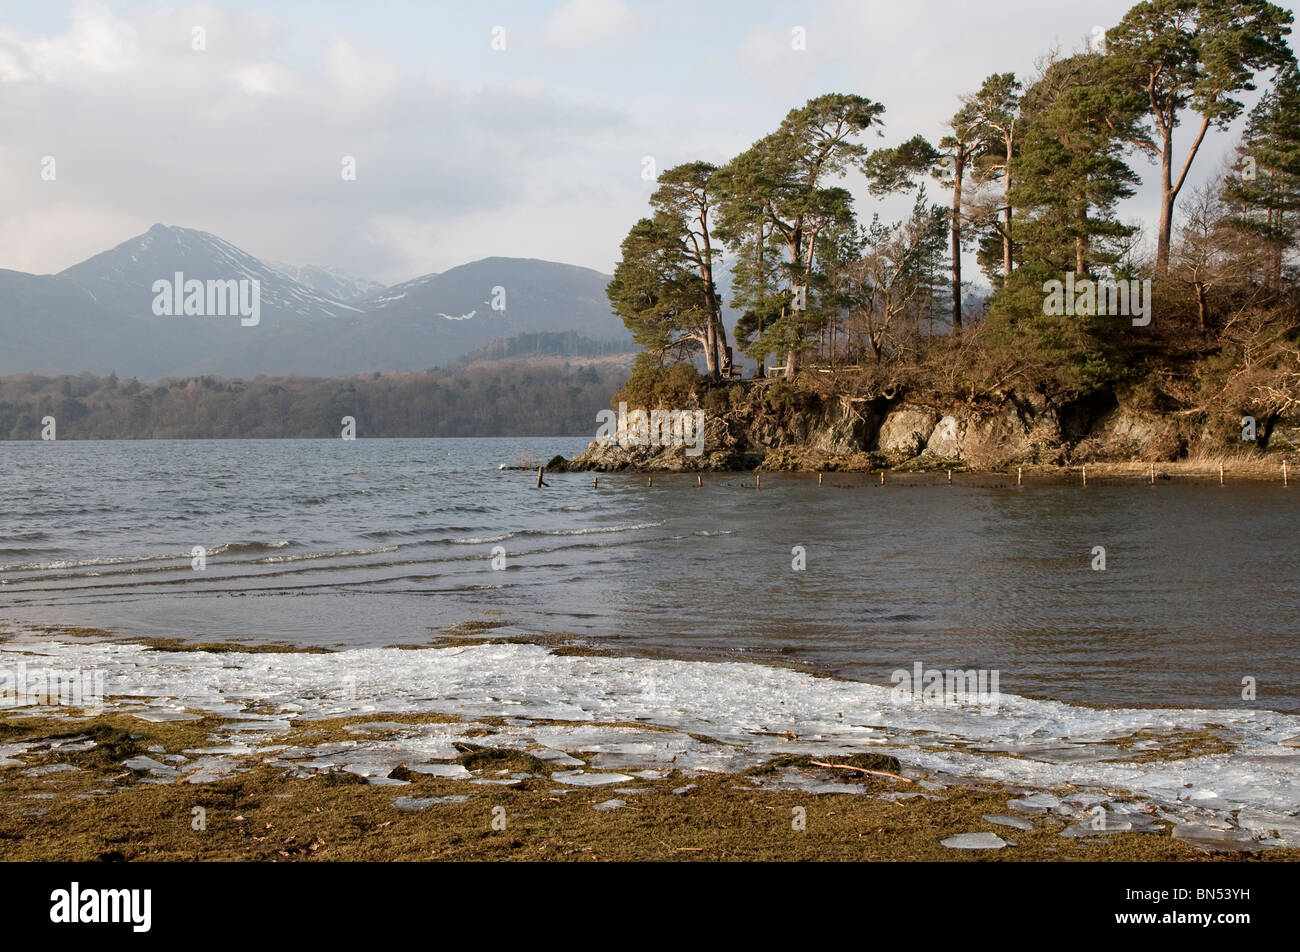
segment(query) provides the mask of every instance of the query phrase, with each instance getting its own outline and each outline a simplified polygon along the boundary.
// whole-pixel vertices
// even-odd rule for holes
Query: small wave
[[[376,554],[397,551],[400,546],[390,545],[354,550],[342,550],[318,553],[308,553],[284,556],[270,556],[253,561],[262,564],[275,564],[302,561]]]
[[[226,543],[207,550],[207,555],[216,555],[228,553],[236,553],[269,551],[288,547],[293,544],[291,540],[281,540],[273,542],[262,542],[256,541],[233,543]]]
[[[40,562],[17,563],[0,567],[1,572],[19,572],[47,570],[59,570],[95,566],[129,564],[133,563],[190,558],[190,552],[179,552],[170,554],[104,557],[80,559],[63,559]]]

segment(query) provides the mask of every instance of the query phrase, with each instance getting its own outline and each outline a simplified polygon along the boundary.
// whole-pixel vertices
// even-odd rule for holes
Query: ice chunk
[[[1061,800],[1047,792],[1040,792],[1028,797],[1008,800],[1008,807],[1019,812],[1032,813],[1063,812],[1063,806]]]
[[[955,849],[999,849],[1009,844],[995,834],[983,832],[961,834],[942,840],[940,845]]]
[[[551,779],[561,783],[573,786],[599,786],[622,783],[627,783],[635,778],[619,773],[588,773],[578,770],[553,773]]]
[[[995,824],[1022,830],[1033,830],[1036,828],[1033,822],[1027,819],[1020,817],[1001,815],[984,815],[982,818],[986,821]]]
[[[440,797],[418,798],[405,796],[397,798],[394,802],[394,807],[400,811],[409,812],[417,812],[423,810],[432,805],[443,803],[461,803],[472,799],[467,795],[450,795]]]
[[[600,811],[605,811],[614,810],[626,806],[626,802],[619,799],[611,799],[594,805],[593,809]]]
[[[564,751],[545,747],[531,749],[528,752],[542,761],[563,766],[584,767],[585,762],[568,754]]]
[[[122,762],[124,766],[133,771],[146,771],[155,776],[176,776],[178,772],[175,768],[147,756],[141,755]]]
[[[468,778],[472,776],[469,770],[460,764],[412,764],[406,765],[411,772],[432,776],[456,779]]]
[[[1248,832],[1237,830],[1220,831],[1199,823],[1184,823],[1175,826],[1172,833],[1173,838],[1205,850],[1238,851],[1251,851],[1269,847],[1253,838]]]
[[[81,769],[71,764],[50,764],[47,765],[35,767],[22,771],[22,776],[33,777],[38,777],[52,774],[70,772]]]
[[[1253,831],[1266,832],[1274,832],[1282,834],[1300,835],[1300,817],[1249,808],[1242,808],[1237,815],[1237,822],[1240,827]]]

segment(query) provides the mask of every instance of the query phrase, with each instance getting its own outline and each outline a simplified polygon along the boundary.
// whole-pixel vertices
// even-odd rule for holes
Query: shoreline
[[[1220,479],[1219,461],[1115,462],[1093,462],[1068,465],[1029,463],[1019,466],[983,468],[961,463],[938,460],[918,464],[915,460],[900,464],[889,463],[872,454],[822,458],[819,465],[805,465],[803,461],[771,454],[755,465],[726,468],[694,468],[689,457],[674,457],[655,465],[631,465],[609,468],[596,464],[574,466],[573,461],[556,456],[542,467],[547,474],[564,472],[614,476],[625,475],[708,475],[783,474],[802,476],[850,474],[875,476],[880,473],[912,478],[915,483],[932,484],[952,483],[995,477],[1015,483],[1021,477],[1026,485],[1056,485],[1081,483],[1086,470],[1087,482],[1151,483],[1153,470],[1155,484],[1179,481],[1212,483]],[[1224,457],[1222,474],[1224,482],[1273,483],[1286,486],[1300,475],[1300,455],[1280,452],[1270,459]],[[535,472],[537,467],[504,466],[500,469]]]
[[[1269,795],[1257,767],[1232,781],[1223,771],[1274,749],[1288,754],[1300,739],[1295,716],[1257,713],[1218,718],[1223,727],[1193,729],[1209,712],[1090,711],[1065,705],[1007,698],[1005,720],[955,710],[869,715],[881,689],[745,664],[665,662],[637,665],[605,656],[557,655],[552,648],[518,644],[306,654],[176,652],[118,644],[43,643],[0,645],[6,656],[67,664],[96,659],[110,670],[105,710],[88,718],[67,708],[7,709],[0,713],[0,858],[249,859],[605,858],[610,859],[1100,859],[1300,858],[1300,818],[1291,815],[1295,784],[1279,773]],[[966,834],[994,834],[1014,846],[967,850],[941,841]],[[1013,740],[1046,715],[1077,741],[1050,741],[1037,730]],[[849,755],[868,758],[890,776],[858,774]],[[207,830],[190,830],[190,811],[207,809]],[[709,705],[721,686],[720,676],[739,693]],[[420,667],[400,688],[387,680],[414,666]],[[791,828],[796,806],[804,810],[805,829]],[[876,699],[857,713],[848,708],[865,696]]]

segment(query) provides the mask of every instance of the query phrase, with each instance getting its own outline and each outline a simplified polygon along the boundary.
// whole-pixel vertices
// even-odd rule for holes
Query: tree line
[[[726,377],[731,359],[715,281],[720,267],[731,267],[736,346],[763,367],[773,355],[791,377],[803,368],[854,367],[861,386],[929,385],[974,394],[1011,386],[1086,394],[1155,375],[1174,403],[1200,405],[1217,398],[1270,413],[1286,412],[1300,401],[1300,302],[1295,287],[1300,225],[1300,73],[1288,41],[1293,15],[1266,0],[1153,0],[1137,4],[1111,29],[1071,55],[1052,50],[1039,59],[1034,76],[995,72],[961,95],[939,142],[913,135],[892,146],[870,148],[868,138],[883,136],[885,106],[862,95],[833,92],[791,110],[774,131],[722,166],[696,160],[663,171],[646,216],[631,226],[606,294],[641,348],[639,374],[701,359],[710,381]],[[1153,280],[1156,321],[1139,333],[1126,318],[1094,308],[1063,315],[1046,312],[1045,284],[1066,274],[1094,280]],[[1210,141],[1246,111],[1243,94],[1263,89],[1231,161],[1191,195],[1186,185]],[[864,175],[869,196],[907,195],[911,212],[897,222],[861,217],[846,183],[851,173]],[[1161,211],[1155,224],[1120,220],[1118,209],[1149,173],[1141,165],[1155,166]],[[992,293],[973,306],[962,253],[972,252]]]
[[[452,370],[442,369],[338,378],[266,377],[244,380],[205,376],[159,380],[156,384],[85,374],[49,377],[31,374],[0,377],[0,437],[16,440],[40,440],[46,417],[54,417],[57,439],[339,438],[344,416],[354,417],[357,437],[552,436],[594,433],[596,414],[607,407],[609,395],[626,375],[627,363],[543,366],[513,361]]]

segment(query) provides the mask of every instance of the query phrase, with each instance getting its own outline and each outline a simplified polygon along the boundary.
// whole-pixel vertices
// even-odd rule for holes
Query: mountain
[[[385,288],[324,267],[269,264],[202,230],[160,225],[52,276],[0,270],[0,373],[117,372],[120,376],[153,379],[168,376],[342,375],[362,372],[416,370],[445,365],[500,338],[532,333],[563,332],[631,350],[631,339],[603,296],[608,277],[594,270],[532,259],[489,258]],[[235,304],[251,304],[253,281],[259,282],[258,309],[236,310]],[[245,297],[226,300],[223,294],[240,290]],[[184,287],[172,288],[179,272]]]
[[[266,264],[300,284],[327,298],[347,303],[353,303],[384,288],[383,284],[367,279],[354,277],[332,267],[315,265],[297,265],[267,260]]]

